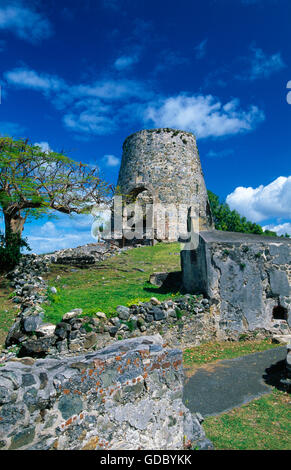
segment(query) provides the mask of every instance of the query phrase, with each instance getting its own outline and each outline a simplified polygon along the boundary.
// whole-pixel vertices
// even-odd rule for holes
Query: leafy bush
[[[22,239],[20,235],[9,232],[5,237],[1,232],[0,235],[0,272],[3,272],[11,270],[18,264],[22,256],[20,249],[25,248],[30,251],[31,251],[26,239]]]

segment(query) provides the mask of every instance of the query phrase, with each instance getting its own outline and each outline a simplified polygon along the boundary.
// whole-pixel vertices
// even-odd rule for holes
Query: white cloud
[[[147,99],[152,98],[153,94],[142,82],[136,80],[122,79],[105,79],[99,80],[89,83],[83,83],[75,85],[71,85],[60,78],[52,75],[41,73],[31,69],[25,68],[16,68],[4,74],[8,84],[22,88],[29,88],[43,93],[57,109],[64,110],[63,121],[65,127],[79,134],[96,135],[101,135],[110,133],[116,130],[117,124],[119,124],[122,117],[124,102],[130,99],[136,104],[142,102]]]
[[[291,219],[291,176],[287,177],[280,176],[276,179],[266,186],[262,185],[256,188],[248,187],[237,187],[232,193],[227,196],[226,201],[232,210],[235,209],[242,215],[254,222],[258,222],[272,218]]]
[[[120,159],[113,155],[104,155],[103,159],[102,159],[104,163],[107,167],[115,167],[120,165]]]
[[[16,68],[12,70],[5,73],[4,76],[8,82],[19,87],[25,88],[29,88],[46,92],[52,91],[56,91],[64,87],[64,81],[48,74],[41,74],[33,70],[23,67],[21,68]]]
[[[251,50],[251,57],[244,60],[249,61],[249,69],[245,72],[240,75],[236,76],[236,78],[244,80],[249,80],[253,81],[257,79],[263,78],[267,78],[286,67],[286,65],[283,60],[280,52],[270,55],[265,54],[263,50],[252,45],[250,48]]]
[[[138,62],[139,59],[137,55],[128,56],[124,55],[125,56],[121,56],[115,60],[114,65],[115,69],[119,71],[121,71],[129,68],[133,65]]]
[[[194,96],[178,95],[178,96],[165,99],[157,104],[153,104],[146,109],[144,116],[146,122],[150,121],[159,127],[175,127],[193,132],[200,138],[225,136],[252,130],[257,124],[264,120],[264,113],[255,106],[251,106],[248,111],[240,109],[238,100],[233,100],[227,103],[223,106],[217,99],[210,95],[205,96],[201,95]]]
[[[287,222],[286,223],[278,224],[279,225],[273,224],[267,225],[262,227],[264,231],[267,230],[273,231],[277,233],[279,236],[282,235],[288,234],[291,235],[291,223]]]
[[[194,95],[180,94],[173,97],[163,98],[152,91],[147,83],[137,80],[108,78],[92,82],[73,85],[56,76],[37,72],[27,68],[18,68],[4,73],[8,84],[20,87],[33,89],[42,93],[58,110],[64,110],[63,121],[65,127],[80,135],[94,136],[108,134],[114,132],[123,121],[127,123],[139,121],[143,124],[153,123],[158,127],[175,127],[193,132],[200,138],[225,136],[253,130],[257,124],[264,120],[264,113],[255,106],[251,106],[246,110],[241,109],[239,100],[233,99],[223,105],[218,99],[210,95]]]
[[[47,221],[40,229],[39,231],[41,235],[45,235],[46,237],[55,236],[57,235],[57,231],[56,227],[54,223],[50,221]]]
[[[24,1],[20,0],[8,1],[3,0],[0,9],[0,29],[9,31],[16,35],[20,38],[32,43],[35,43],[43,39],[46,39],[52,35],[52,27],[50,22],[43,13],[37,11],[31,7],[27,6]]]
[[[88,214],[76,214],[69,216],[64,214],[58,213],[55,217],[53,222],[49,220],[39,227],[31,224],[26,224],[24,230],[23,236],[27,237],[29,245],[33,252],[38,253],[43,253],[55,251],[61,249],[70,248],[90,243],[97,242],[91,235],[91,229],[94,219],[92,215]]]
[[[206,54],[206,48],[208,40],[209,39],[205,39],[202,41],[194,48],[196,57],[198,59],[202,59]]]
[[[80,133],[90,133],[94,135],[100,135],[107,134],[115,130],[115,124],[114,120],[109,117],[105,116],[101,114],[99,115],[96,114],[91,110],[78,113],[74,113],[66,114],[63,118],[64,123],[67,128]]]
[[[39,143],[34,143],[34,145],[40,147],[43,152],[47,153],[53,150],[50,147],[48,142],[37,142]]]

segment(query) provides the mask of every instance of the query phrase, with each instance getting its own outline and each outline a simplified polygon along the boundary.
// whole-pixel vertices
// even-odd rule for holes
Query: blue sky
[[[1,86],[0,133],[29,138],[32,143],[41,143],[46,148],[62,151],[76,160],[98,165],[109,182],[116,183],[124,139],[130,134],[144,128],[171,127],[193,132],[196,136],[207,187],[249,219],[282,233],[291,232],[291,174],[290,167],[291,145],[291,99],[287,100],[287,83],[291,93],[291,47],[290,28],[291,4],[288,0],[105,0],[0,0],[0,82]],[[71,219],[62,215],[56,220],[43,219],[26,225],[24,235],[28,237],[33,251],[40,252],[82,244],[93,240],[90,234],[91,219],[83,216]]]

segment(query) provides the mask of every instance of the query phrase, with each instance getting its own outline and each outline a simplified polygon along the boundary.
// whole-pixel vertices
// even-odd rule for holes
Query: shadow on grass
[[[182,275],[181,271],[176,271],[178,272],[173,272],[169,273],[162,286],[157,288],[158,287],[155,287],[151,284],[149,282],[147,283],[148,287],[144,287],[144,290],[149,293],[170,294],[176,294],[180,292],[181,292],[182,286]]]
[[[286,385],[284,385],[281,381],[281,380],[286,378],[287,374],[286,366],[286,362],[285,360],[281,360],[271,366],[265,370],[265,374],[263,376],[265,383],[274,387],[281,391],[287,391]]]

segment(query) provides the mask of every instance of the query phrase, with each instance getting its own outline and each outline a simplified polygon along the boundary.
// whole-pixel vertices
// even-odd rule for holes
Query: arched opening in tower
[[[127,214],[127,220],[124,222],[127,223],[130,218],[134,217],[134,223],[131,223],[130,231],[135,233],[135,239],[140,240],[144,239],[149,240],[153,240],[153,197],[151,192],[146,187],[141,185],[132,189],[127,195],[125,201],[125,206],[130,204],[135,209]]]

